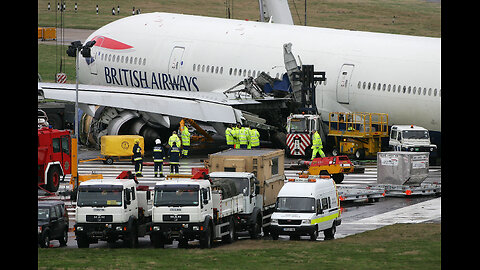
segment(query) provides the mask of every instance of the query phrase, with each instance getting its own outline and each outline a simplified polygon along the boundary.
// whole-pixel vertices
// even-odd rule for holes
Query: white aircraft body
[[[292,43],[292,53],[304,64],[313,64],[316,70],[326,72],[327,81],[316,86],[316,105],[324,121],[328,121],[328,112],[340,111],[389,113],[389,124],[416,124],[439,134],[441,130],[441,39],[435,38],[388,34],[269,23],[166,13],[151,13],[127,17],[108,24],[94,32],[86,41],[96,40],[90,59],[80,58],[78,75],[80,84],[79,101],[84,104],[107,106],[144,112],[161,125],[169,127],[172,117],[184,117],[211,123],[235,123],[242,114],[235,106],[243,104],[260,104],[266,100],[238,99],[228,97],[221,93],[249,76],[256,77],[262,70],[279,79],[285,71],[283,44]],[[39,83],[39,88],[46,98],[75,101],[75,85]]]

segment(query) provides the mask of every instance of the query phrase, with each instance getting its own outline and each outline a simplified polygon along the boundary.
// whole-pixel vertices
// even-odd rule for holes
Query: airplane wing
[[[190,92],[170,90],[159,90],[106,86],[91,85],[79,84],[78,102],[84,104],[105,106],[156,113],[164,115],[180,117],[209,122],[232,123],[240,122],[242,115],[241,111],[231,106],[240,103],[234,100],[229,100],[224,94],[216,92]],[[44,83],[38,82],[38,95],[48,99],[52,99],[75,102],[75,84]],[[247,103],[254,103],[258,101],[251,100]]]

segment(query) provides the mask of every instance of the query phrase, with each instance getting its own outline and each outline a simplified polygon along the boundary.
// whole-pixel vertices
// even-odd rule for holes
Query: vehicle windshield
[[[49,209],[47,208],[39,208],[38,211],[38,220],[48,220],[49,218]]]
[[[78,191],[77,206],[100,206],[104,207],[111,206],[122,206],[122,186],[102,185],[97,186],[80,186]]]
[[[315,211],[315,202],[314,198],[292,197],[278,197],[277,200],[276,211],[279,212],[286,212],[307,213],[314,213]]]
[[[199,185],[162,185],[155,188],[155,193],[154,206],[199,206]]]
[[[234,181],[236,188],[237,191],[241,191],[242,192],[244,196],[248,196],[249,183],[249,179],[247,178],[234,178]],[[209,179],[213,180],[211,181],[214,182],[222,179],[226,179],[228,178],[213,177]]]
[[[429,139],[429,132],[425,130],[424,131],[420,130],[404,130],[406,131],[402,131],[402,135],[403,139]]]
[[[290,121],[290,132],[307,132],[308,130],[308,121],[304,118],[300,119],[296,118],[292,118]]]

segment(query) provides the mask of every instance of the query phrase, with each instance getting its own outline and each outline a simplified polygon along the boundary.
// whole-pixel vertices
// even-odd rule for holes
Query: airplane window
[[[377,89],[376,88],[376,83],[373,83],[373,90]]]
[[[391,88],[391,84],[388,84],[387,91],[390,92]]]
[[[234,71],[234,76],[238,75],[237,74],[237,68],[235,68]]]
[[[143,65],[146,65],[146,58],[144,58],[143,61]]]
[[[229,71],[229,75],[232,75],[232,68],[230,68]]]
[[[366,82],[363,82],[363,89],[367,88],[366,87]]]
[[[248,70],[248,75],[250,78],[251,74],[251,70]]]
[[[133,57],[130,57],[130,64],[134,63],[133,62]]]
[[[210,66],[208,64],[207,66],[206,71],[208,74]]]
[[[385,91],[386,89],[386,84],[383,84],[383,86],[382,90]]]
[[[411,92],[411,86],[409,86],[408,89],[408,94],[412,93]]]
[[[429,97],[431,94],[432,88],[429,88],[428,93]]]
[[[426,88],[424,88],[423,91],[423,95],[426,95]]]
[[[196,65],[197,64],[193,64],[193,71],[195,71]]]
[[[418,95],[421,95],[421,87],[418,87]]]
[[[214,73],[215,67],[213,65],[211,68],[211,73]],[[217,69],[218,71],[218,66]]]
[[[118,54],[117,59],[116,63],[117,62],[120,62],[120,56]]]
[[[361,87],[361,82],[359,80],[357,87],[359,90]]]
[[[121,63],[125,62],[124,61],[124,56],[122,54],[121,59]]]
[[[393,94],[396,90],[396,85],[393,85],[392,93],[393,91]]]
[[[437,89],[435,87],[434,92],[434,96],[437,96]]]
[[[369,91],[371,87],[371,83],[369,81],[368,85],[368,89]]]
[[[414,87],[413,90],[413,94],[416,94],[416,87]]]
[[[407,92],[406,91],[406,86],[403,86],[403,93]]]
[[[244,69],[243,72],[243,77],[246,77],[246,69]]]
[[[257,77],[254,75],[256,75],[256,71],[254,70],[253,69],[252,75],[253,77]]]
[[[220,67],[220,74],[223,74],[223,67]]]

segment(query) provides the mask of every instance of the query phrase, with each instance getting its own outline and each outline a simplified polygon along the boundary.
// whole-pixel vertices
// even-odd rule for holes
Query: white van
[[[298,238],[302,235],[310,236],[310,240],[316,240],[320,231],[324,231],[325,240],[333,239],[336,231],[336,226],[341,225],[340,210],[340,204],[338,194],[334,180],[330,178],[301,178],[289,179],[282,188],[278,195],[275,211],[271,218],[271,234],[273,239],[277,240],[279,235],[287,235]]]

